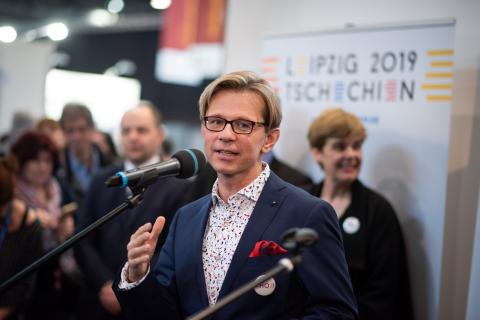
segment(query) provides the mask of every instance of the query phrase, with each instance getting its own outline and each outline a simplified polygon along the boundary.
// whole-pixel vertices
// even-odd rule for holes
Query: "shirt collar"
[[[229,200],[237,195],[241,195],[255,202],[257,201],[269,177],[270,173],[270,169],[267,163],[262,161],[262,166],[264,167],[262,171],[250,184],[243,188],[233,195],[229,197]],[[213,205],[216,205],[221,199],[218,192],[218,177],[213,185],[212,192],[212,199]]]
[[[87,170],[93,170],[97,169],[100,165],[100,156],[97,150],[92,146],[92,161],[89,167],[80,162],[80,161],[73,152],[72,150],[68,149],[67,150],[69,154],[69,161],[73,172],[75,172],[82,169],[83,168]]]

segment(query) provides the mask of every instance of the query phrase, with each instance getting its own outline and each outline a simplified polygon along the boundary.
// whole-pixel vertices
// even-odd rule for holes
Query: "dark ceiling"
[[[52,22],[63,22],[67,24],[69,29],[69,37],[58,43],[56,52],[68,57],[66,64],[55,67],[68,70],[101,74],[108,68],[121,60],[127,60],[133,62],[137,70],[130,76],[139,80],[142,85],[141,98],[152,101],[160,107],[166,120],[197,122],[196,103],[201,92],[208,81],[197,87],[182,86],[159,82],[154,78],[155,63],[159,34],[161,33],[162,11],[151,8],[148,0],[123,0],[125,5],[119,16],[118,23],[110,27],[100,28],[89,25],[86,21],[86,17],[91,10],[107,8],[108,0],[0,0],[0,26],[10,25],[16,28],[20,38],[30,30],[34,30]]]
[[[36,28],[54,21],[59,21],[73,25],[73,32],[79,29],[83,31],[87,28],[85,18],[90,11],[96,9],[106,9],[108,0],[0,0],[0,26],[5,25],[11,25],[21,32]],[[116,28],[125,29],[125,27],[140,28],[151,30],[157,29],[160,22],[161,11],[153,9],[150,5],[148,0],[124,0],[124,9],[119,13],[120,19],[117,26],[109,28],[110,30]]]

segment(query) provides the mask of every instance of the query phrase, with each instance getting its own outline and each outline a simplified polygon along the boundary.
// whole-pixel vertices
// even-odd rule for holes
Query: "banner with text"
[[[341,107],[358,115],[366,125],[368,137],[364,145],[364,158],[361,179],[367,184],[380,191],[392,201],[399,214],[406,236],[411,268],[413,289],[417,303],[426,303],[424,314],[434,315],[439,290],[447,172],[450,118],[453,82],[454,42],[454,24],[442,24],[379,28],[357,29],[268,37],[263,42],[261,62],[261,75],[272,83],[281,99],[284,117],[281,128],[281,138],[275,150],[278,157],[313,176],[318,181],[323,176],[319,167],[311,158],[306,136],[309,125],[316,116],[328,107]]]

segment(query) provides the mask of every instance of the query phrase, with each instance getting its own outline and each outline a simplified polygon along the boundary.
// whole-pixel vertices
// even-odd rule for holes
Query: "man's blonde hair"
[[[263,100],[265,104],[265,107],[263,111],[264,120],[266,129],[269,130],[276,128],[280,126],[282,116],[280,103],[273,89],[267,81],[261,78],[253,72],[247,71],[240,71],[226,74],[215,80],[206,87],[199,100],[199,109],[201,122],[205,116],[212,99],[218,92],[227,90],[240,91],[248,91],[258,94]]]
[[[352,136],[364,139],[366,138],[366,130],[361,121],[357,116],[352,113],[345,111],[340,108],[330,108],[332,109],[327,109],[318,116],[311,124],[308,131],[308,139],[311,147],[321,150],[324,146],[328,138],[346,138]]]

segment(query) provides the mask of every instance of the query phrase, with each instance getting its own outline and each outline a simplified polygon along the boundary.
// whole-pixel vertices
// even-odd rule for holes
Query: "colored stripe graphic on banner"
[[[425,82],[419,87],[427,93],[425,98],[429,102],[443,102],[452,100],[452,91],[453,87],[452,83],[453,79],[453,67],[454,65],[453,60],[454,50],[450,49],[435,49],[431,50],[428,50],[426,54],[431,63],[429,63],[430,69],[425,74]]]

